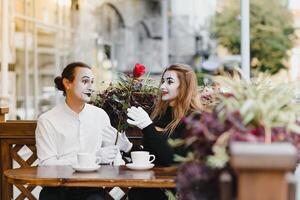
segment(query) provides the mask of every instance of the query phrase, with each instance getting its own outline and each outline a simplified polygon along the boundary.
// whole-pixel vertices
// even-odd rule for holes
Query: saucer
[[[130,168],[128,169],[139,170],[145,170],[150,169],[154,167],[154,164],[151,163],[147,165],[136,165],[132,163],[128,163],[127,165],[126,163],[126,167]]]
[[[96,165],[85,167],[86,166],[73,165],[72,167],[75,171],[84,172],[89,172],[98,170],[100,167],[100,165]]]

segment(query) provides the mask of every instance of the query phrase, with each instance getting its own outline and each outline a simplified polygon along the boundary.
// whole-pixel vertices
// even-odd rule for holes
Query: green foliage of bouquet
[[[140,106],[146,111],[150,114],[154,107],[157,96],[159,91],[158,88],[153,86],[152,82],[149,78],[143,79],[141,77],[145,72],[145,67],[140,64],[136,64],[134,68],[132,73],[128,74],[120,74],[120,80],[116,83],[112,84],[105,90],[101,92],[97,92],[93,95],[92,100],[92,104],[105,110],[109,116],[111,121],[112,126],[116,128],[119,131],[127,130],[128,126],[127,121],[127,108],[134,106]]]

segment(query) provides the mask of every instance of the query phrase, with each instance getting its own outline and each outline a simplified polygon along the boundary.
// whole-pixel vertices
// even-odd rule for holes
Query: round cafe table
[[[151,169],[142,171],[129,169],[125,166],[120,166],[102,165],[97,171],[89,172],[77,172],[70,166],[45,166],[11,169],[5,171],[4,174],[7,181],[12,184],[17,185],[47,186],[80,187],[122,187],[129,188],[133,187],[140,188],[175,188],[176,184],[175,182],[176,168],[172,167],[155,167]]]

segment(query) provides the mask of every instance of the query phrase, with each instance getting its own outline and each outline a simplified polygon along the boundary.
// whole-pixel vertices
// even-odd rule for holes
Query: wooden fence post
[[[2,172],[3,172],[2,168],[3,170],[2,155],[4,150],[2,148],[2,139],[0,138],[0,166],[1,175],[0,176],[0,198],[2,199],[4,197],[5,191],[3,190],[4,186],[3,188],[3,182],[4,176]],[[5,113],[6,115],[9,111],[9,108],[7,107],[0,107],[0,122],[5,122]]]
[[[265,200],[269,199],[276,200],[288,200],[289,196],[288,181],[287,174],[296,168],[297,156],[296,148],[292,144],[286,143],[274,143],[270,144],[258,143],[237,142],[232,144],[230,148],[232,157],[231,158],[231,163],[238,175],[238,200]]]
[[[0,122],[4,122],[5,120],[5,113],[6,115],[9,111],[9,109],[10,108],[6,107],[1,108],[0,106]]]

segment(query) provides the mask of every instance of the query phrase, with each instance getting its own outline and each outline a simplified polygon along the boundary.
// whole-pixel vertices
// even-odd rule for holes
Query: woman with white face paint
[[[39,161],[39,165],[77,165],[77,154],[81,152],[93,154],[101,158],[103,163],[111,163],[115,158],[119,151],[118,147],[114,145],[104,146],[103,130],[111,126],[109,118],[105,111],[88,103],[92,93],[92,86],[94,79],[91,68],[86,64],[78,62],[68,64],[64,69],[61,76],[56,77],[54,81],[58,90],[62,90],[65,97],[65,101],[59,104],[39,117],[36,130],[36,141],[37,153]],[[104,191],[97,188],[74,188],[52,187],[44,187],[41,192],[39,199],[44,200],[63,199],[86,200],[100,200],[104,199]]]
[[[177,139],[183,138],[184,130],[184,126],[182,123],[182,119],[193,112],[199,112],[202,110],[199,96],[197,90],[197,78],[191,67],[183,64],[174,64],[165,69],[162,75],[160,86],[161,92],[151,117],[140,107],[134,107],[128,108],[128,123],[137,127],[142,130],[143,136],[142,142],[145,150],[156,156],[155,165],[168,166],[174,163],[174,155],[177,154],[183,156],[187,155],[188,149],[183,146],[176,148],[171,147],[168,143],[168,138]],[[129,191],[129,200],[140,199],[168,199],[162,189],[133,189]]]

